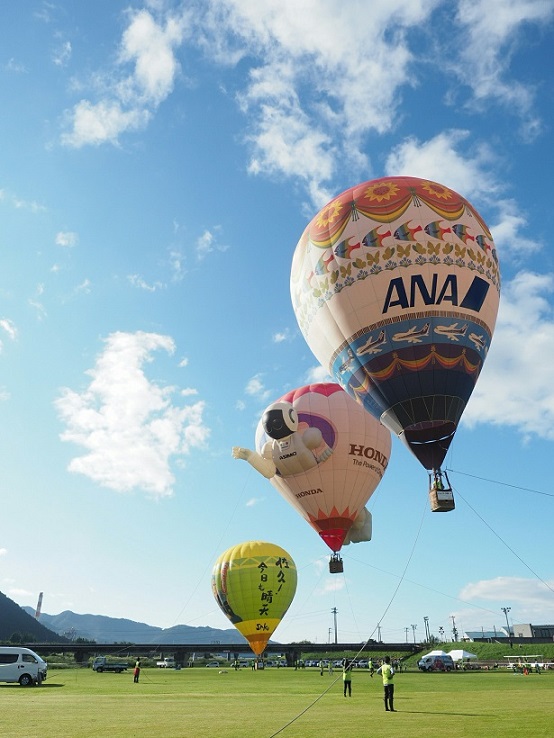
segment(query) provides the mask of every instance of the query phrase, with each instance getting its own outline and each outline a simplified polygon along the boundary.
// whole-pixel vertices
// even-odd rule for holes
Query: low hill
[[[99,643],[128,643],[169,645],[174,643],[185,644],[208,644],[212,643],[231,644],[247,644],[246,640],[235,628],[222,630],[209,627],[195,627],[184,625],[177,625],[166,629],[131,620],[90,614],[77,614],[68,610],[56,615],[41,614],[41,622],[50,629],[71,639],[81,638]],[[25,611],[30,614],[34,612],[31,607],[25,607]]]
[[[59,635],[55,630],[51,630],[41,622],[37,621],[34,617],[34,610],[30,613],[22,608],[16,603],[5,595],[0,592],[0,641],[6,643],[15,635],[20,637],[23,642],[33,641],[47,643],[62,643],[67,642],[67,639]]]

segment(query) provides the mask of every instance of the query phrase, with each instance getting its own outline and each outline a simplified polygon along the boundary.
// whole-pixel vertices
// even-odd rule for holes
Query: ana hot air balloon
[[[217,560],[212,571],[212,589],[218,604],[224,613],[249,643],[251,648],[256,655],[262,655],[268,641],[287,611],[294,597],[297,583],[297,570],[291,557],[283,548],[270,543],[258,541],[248,541],[229,548]]]
[[[335,554],[331,560],[331,572],[342,571],[342,561],[338,554],[343,544],[371,539],[371,515],[364,507],[381,480],[389,461],[391,444],[390,432],[351,398],[336,383],[318,383],[298,388],[286,394],[266,409],[258,426],[256,434],[256,451],[237,447],[232,450],[235,457],[245,459],[271,482],[278,491],[311,525]]]
[[[441,466],[487,355],[496,319],[499,301],[500,277],[496,251],[489,229],[472,205],[455,191],[429,180],[403,176],[383,178],[359,184],[336,197],[315,216],[302,235],[293,258],[291,281],[292,304],[301,330],[315,356],[353,398],[402,439],[440,487],[444,487]],[[438,493],[451,499],[437,509],[453,509],[450,489]]]

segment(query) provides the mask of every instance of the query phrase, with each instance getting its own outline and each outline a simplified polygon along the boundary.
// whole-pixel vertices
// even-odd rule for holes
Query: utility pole
[[[338,643],[337,624],[337,612],[338,612],[336,607],[332,608],[332,612],[334,619],[334,643],[336,644]]]
[[[413,633],[413,639],[415,645],[416,643],[415,632],[417,628],[417,624],[411,624],[411,626]]]
[[[509,639],[510,647],[512,648],[513,647],[511,630],[509,625],[508,616],[508,612],[510,612],[511,608],[509,607],[502,607],[501,609],[504,613],[506,620],[507,628],[507,632]]]
[[[452,631],[454,637],[453,639],[456,643],[458,640],[458,632],[456,628],[455,620],[455,616],[451,616],[453,626]]]
[[[444,641],[444,629],[441,625],[439,628],[439,633],[441,641],[445,642]]]
[[[405,627],[405,633],[406,639],[406,643],[408,643],[408,637],[409,627]]]

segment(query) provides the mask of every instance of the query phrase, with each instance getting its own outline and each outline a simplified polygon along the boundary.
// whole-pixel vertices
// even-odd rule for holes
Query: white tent
[[[443,656],[448,655],[445,651],[438,649],[440,650],[434,650],[430,651],[428,654],[424,654],[427,656]]]
[[[477,655],[469,652],[462,649],[463,650],[452,650],[449,654],[452,658],[454,662],[463,661],[461,660],[478,659]]]

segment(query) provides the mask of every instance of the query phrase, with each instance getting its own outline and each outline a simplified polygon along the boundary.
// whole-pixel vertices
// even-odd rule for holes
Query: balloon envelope
[[[470,203],[454,191],[435,182],[411,177],[388,177],[359,184],[334,198],[310,221],[295,250],[291,274],[291,294],[294,311],[303,334],[313,353],[350,395],[402,439],[427,469],[440,467],[488,352],[499,304],[500,276],[495,247],[489,229]]]
[[[391,442],[390,432],[359,405],[337,383],[319,383],[298,388],[284,395],[279,401],[290,402],[298,415],[299,427],[297,433],[306,437],[319,431],[320,445],[313,448],[313,456],[320,460],[308,470],[293,474],[277,473],[269,480],[279,493],[305,518],[334,552],[339,551],[356,520],[364,523],[369,515],[369,525],[365,527],[371,537],[371,517],[364,508],[382,478],[390,458]],[[261,454],[268,439],[260,420],[256,434],[256,448]],[[351,541],[362,540],[354,536]],[[359,532],[365,529],[360,525]]]
[[[296,567],[292,558],[285,550],[274,544],[258,541],[248,541],[229,548],[217,559],[212,572],[212,590],[218,604],[224,613],[246,639],[257,656],[263,653],[268,641],[288,609],[296,592],[297,576]]]

